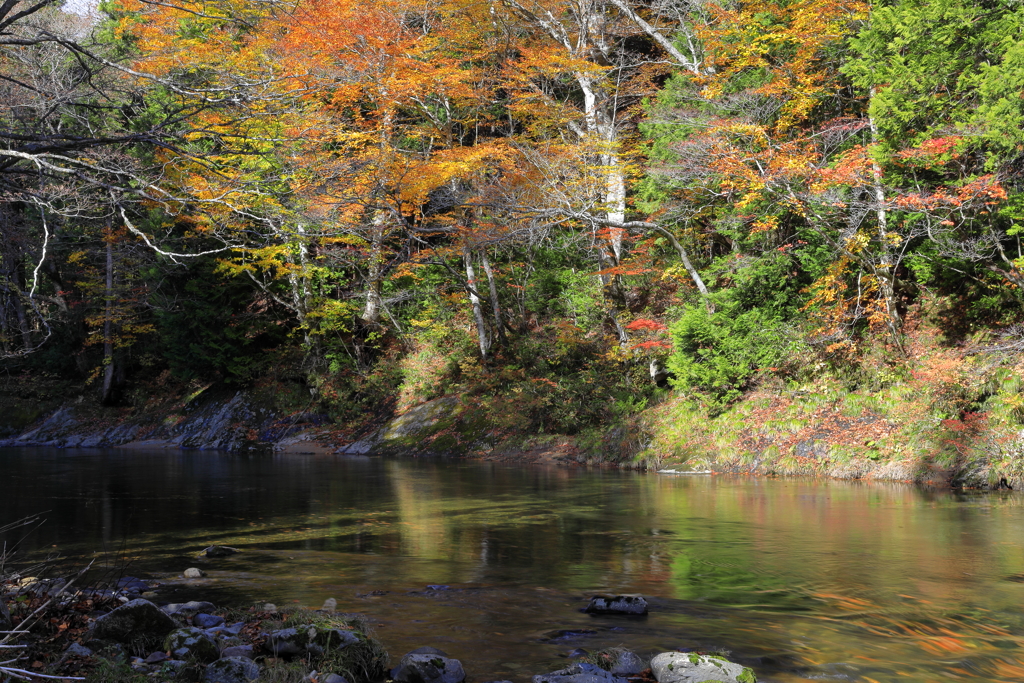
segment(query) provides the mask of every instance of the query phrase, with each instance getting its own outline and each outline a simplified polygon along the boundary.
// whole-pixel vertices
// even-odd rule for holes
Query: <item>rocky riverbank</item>
[[[271,603],[243,609],[225,609],[208,602],[195,601],[158,605],[148,582],[125,576],[111,588],[73,588],[73,581],[24,579],[11,575],[0,587],[0,631],[7,633],[0,643],[11,655],[0,666],[0,681],[27,680],[86,680],[101,683],[195,682],[208,683],[381,683],[461,683],[474,679],[459,660],[428,644],[391,659],[362,616],[339,612],[337,600],[329,597],[319,609],[297,608],[281,610]],[[566,667],[532,676],[531,683],[756,683],[755,672],[716,653],[666,651],[647,658],[621,647],[593,652],[574,650]],[[598,615],[644,615],[648,609],[643,596],[595,595],[586,610]],[[206,550],[208,556],[229,553],[232,549],[213,547]]]

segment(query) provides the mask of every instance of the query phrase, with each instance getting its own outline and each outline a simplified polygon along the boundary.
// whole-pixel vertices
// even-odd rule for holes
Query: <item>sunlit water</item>
[[[465,462],[297,456],[241,456],[205,452],[0,449],[0,522],[47,510],[48,522],[23,542],[24,559],[56,551],[78,564],[95,555],[114,572],[129,558],[128,574],[161,580],[157,602],[204,598],[235,607],[260,602],[318,607],[326,597],[337,597],[339,609],[366,614],[393,656],[422,645],[437,646],[462,661],[472,682],[509,678],[517,683],[564,665],[569,651],[622,645],[646,655],[674,648],[726,649],[766,681],[842,680],[873,681],[1024,681],[1024,507],[1020,493],[964,495],[925,492],[909,487],[840,482],[662,475]],[[643,593],[652,605],[644,619],[593,617],[580,612],[593,592]],[[227,558],[200,562],[194,556],[208,544],[234,545],[246,552]],[[188,566],[201,566],[209,577],[189,582],[176,577]],[[550,640],[551,630],[594,631]]]

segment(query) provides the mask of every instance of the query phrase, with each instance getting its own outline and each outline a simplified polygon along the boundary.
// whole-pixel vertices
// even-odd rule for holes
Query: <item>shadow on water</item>
[[[569,651],[622,645],[646,654],[674,648],[723,649],[757,670],[761,680],[966,681],[1024,681],[1021,605],[1024,601],[1024,507],[1018,494],[957,495],[893,485],[713,477],[675,477],[623,472],[504,466],[491,463],[272,455],[248,456],[183,451],[0,449],[5,482],[0,511],[4,521],[47,509],[50,522],[28,539],[30,555],[56,550],[77,563],[104,553],[113,567],[130,558],[129,573],[161,580],[156,601],[204,598],[227,606],[269,601],[282,605],[318,606],[326,597],[337,597],[340,609],[366,613],[393,654],[432,644],[461,659],[474,681],[508,678],[517,681],[562,666]],[[650,597],[651,613],[644,619],[593,617],[580,612],[593,592],[638,592]],[[195,555],[208,544],[234,545],[246,552],[218,560],[198,560]],[[205,569],[207,578],[187,581],[178,577],[190,565]]]

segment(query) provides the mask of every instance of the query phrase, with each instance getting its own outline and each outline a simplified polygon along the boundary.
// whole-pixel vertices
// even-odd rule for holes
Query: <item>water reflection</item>
[[[303,456],[247,456],[175,451],[70,451],[0,449],[0,470],[6,473],[0,511],[3,521],[48,509],[50,522],[26,541],[36,554],[55,548],[78,561],[99,552],[135,559],[129,572],[162,578],[164,600],[203,596],[236,604],[259,600],[316,605],[333,595],[344,609],[372,614],[386,644],[396,653],[424,644],[440,646],[463,660],[475,680],[516,679],[558,667],[569,649],[624,645],[646,652],[677,647],[726,648],[768,680],[787,681],[853,678],[868,681],[1024,680],[1020,649],[1024,592],[1024,507],[1018,494],[964,496],[858,483],[644,475],[630,472],[508,467],[484,463]],[[593,591],[640,592],[652,597],[652,614],[645,620],[594,619],[577,611]],[[245,554],[203,564],[210,577],[194,583],[174,579],[211,542],[241,547]],[[575,639],[539,642],[546,630],[577,628],[597,631]],[[451,590],[426,590],[427,584],[447,584]]]

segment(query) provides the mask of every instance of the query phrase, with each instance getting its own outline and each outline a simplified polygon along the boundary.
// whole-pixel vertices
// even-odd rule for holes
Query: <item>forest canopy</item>
[[[132,387],[167,381],[249,385],[275,373],[295,378],[338,420],[355,420],[378,405],[409,405],[454,391],[473,392],[497,408],[514,405],[514,427],[569,432],[636,412],[674,388],[718,412],[768,376],[787,383],[831,372],[856,385],[866,354],[880,353],[893,369],[913,355],[912,323],[926,301],[944,311],[950,340],[983,331],[1018,345],[1023,329],[1024,5],[1006,0],[737,0],[578,0],[111,0],[90,11],[55,0],[6,0],[0,7],[0,351],[11,370],[78,377],[110,405],[131,401]]]

